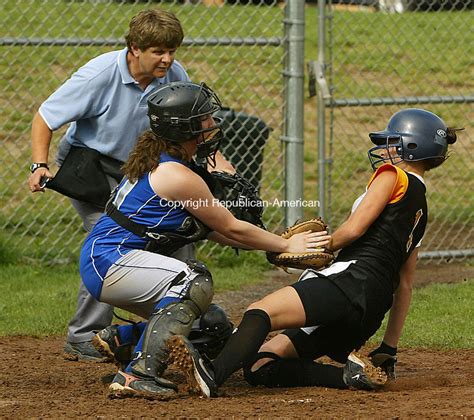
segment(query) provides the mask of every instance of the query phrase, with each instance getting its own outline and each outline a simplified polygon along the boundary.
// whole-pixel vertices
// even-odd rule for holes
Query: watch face
[[[45,163],[32,163],[30,167],[30,171],[33,173],[36,169],[41,168],[41,167],[48,168],[47,164]]]

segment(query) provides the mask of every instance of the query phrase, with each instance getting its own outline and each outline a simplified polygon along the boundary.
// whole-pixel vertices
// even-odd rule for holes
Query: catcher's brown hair
[[[158,9],[149,9],[141,12],[134,16],[129,25],[129,31],[125,38],[129,50],[133,46],[142,50],[152,47],[163,47],[171,49],[179,47],[183,41],[184,33],[180,21],[173,13]]]
[[[160,154],[164,152],[173,157],[184,160],[188,160],[190,158],[185,150],[180,144],[176,143],[167,142],[157,136],[150,130],[143,133],[138,139],[136,145],[130,154],[128,160],[122,167],[123,172],[131,182],[135,182],[142,176],[148,172],[153,170],[158,167]]]

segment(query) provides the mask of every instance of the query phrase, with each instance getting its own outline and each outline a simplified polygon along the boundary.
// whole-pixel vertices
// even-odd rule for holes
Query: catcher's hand
[[[305,269],[311,268],[316,269],[320,269],[327,266],[333,261],[334,257],[332,252],[323,247],[322,247],[309,251],[300,253],[288,252],[279,253],[267,252],[267,260],[271,263],[284,269],[288,268]],[[310,231],[313,232],[322,232],[327,230],[327,224],[320,218],[316,218],[301,222],[300,222],[286,229],[281,235],[283,238],[288,239],[297,234]]]

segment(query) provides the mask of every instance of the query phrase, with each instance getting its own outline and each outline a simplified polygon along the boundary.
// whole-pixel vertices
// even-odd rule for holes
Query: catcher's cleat
[[[120,345],[120,338],[117,325],[111,325],[100,331],[92,338],[92,344],[98,352],[108,359],[108,361],[114,361],[114,355],[115,351]]]
[[[165,400],[176,397],[177,395],[174,384],[163,379],[163,383],[157,383],[162,378],[144,377],[133,375],[119,370],[109,387],[109,398],[122,398],[139,397],[149,399]]]
[[[374,390],[383,386],[387,380],[387,376],[380,368],[376,368],[369,360],[355,353],[351,353],[349,356],[343,371],[343,379],[347,386],[352,389],[369,390]]]
[[[67,342],[64,348],[64,356],[67,360],[80,361],[105,362],[107,361],[107,358],[103,356],[100,352],[96,350],[90,341],[77,343]]]
[[[177,335],[170,338],[167,342],[169,353],[169,357],[168,362],[183,372],[192,391],[197,392],[208,398],[217,396],[217,386],[214,380],[214,375],[211,367],[200,355],[189,340],[183,336]]]
[[[120,337],[118,331],[118,325],[111,325],[100,331],[92,338],[92,343],[96,350],[102,354],[107,362],[114,362],[120,369],[124,369],[131,362],[134,346],[130,343],[121,343]]]
[[[371,359],[372,364],[376,367],[380,367],[383,372],[387,375],[388,380],[395,380],[396,378],[395,366],[397,362],[397,357],[384,353],[370,353],[369,355]]]

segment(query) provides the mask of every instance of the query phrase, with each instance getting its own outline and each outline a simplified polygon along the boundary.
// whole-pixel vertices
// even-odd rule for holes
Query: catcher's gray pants
[[[81,281],[78,294],[76,311],[69,323],[68,328],[67,341],[74,343],[90,341],[97,332],[111,324],[113,316],[113,306],[97,301],[87,290]],[[74,207],[83,220],[83,225],[86,231],[90,232],[102,213],[96,206],[73,199],[69,199]],[[191,244],[177,251],[173,256],[178,259],[183,260],[194,258],[194,246]],[[113,179],[109,178],[111,184],[116,183]]]
[[[192,271],[186,263],[173,258],[142,250],[135,250],[126,254],[110,267],[104,279],[100,298],[100,302],[105,302],[142,317],[148,319],[157,303],[164,297],[168,297],[182,299],[186,293],[189,284],[199,273]],[[172,283],[181,272],[186,272],[185,277],[177,282]]]
[[[78,294],[76,311],[68,325],[67,342],[76,343],[90,341],[97,332],[111,324],[113,315],[113,307],[107,304],[99,302],[88,292],[81,280]],[[83,226],[86,231],[90,232],[102,214],[101,209],[94,205],[73,199],[70,200],[73,206],[83,221]],[[187,259],[194,258],[195,252],[195,248],[193,243],[182,248],[172,255],[174,257],[183,261]],[[70,147],[66,141],[61,141],[59,145],[58,154],[56,159],[59,165],[63,161]],[[111,187],[111,191],[118,183],[111,177],[107,177]]]
[[[69,323],[68,328],[67,341],[74,343],[90,341],[97,332],[111,324],[113,316],[113,306],[97,301],[87,290],[81,281],[78,294],[76,311]],[[102,213],[96,206],[73,199],[69,199],[74,207],[83,220],[83,225],[86,231],[90,232]],[[194,258],[194,247],[192,244],[182,248],[172,255],[174,257],[183,261],[187,259]],[[113,179],[109,178],[111,184],[116,183]]]

